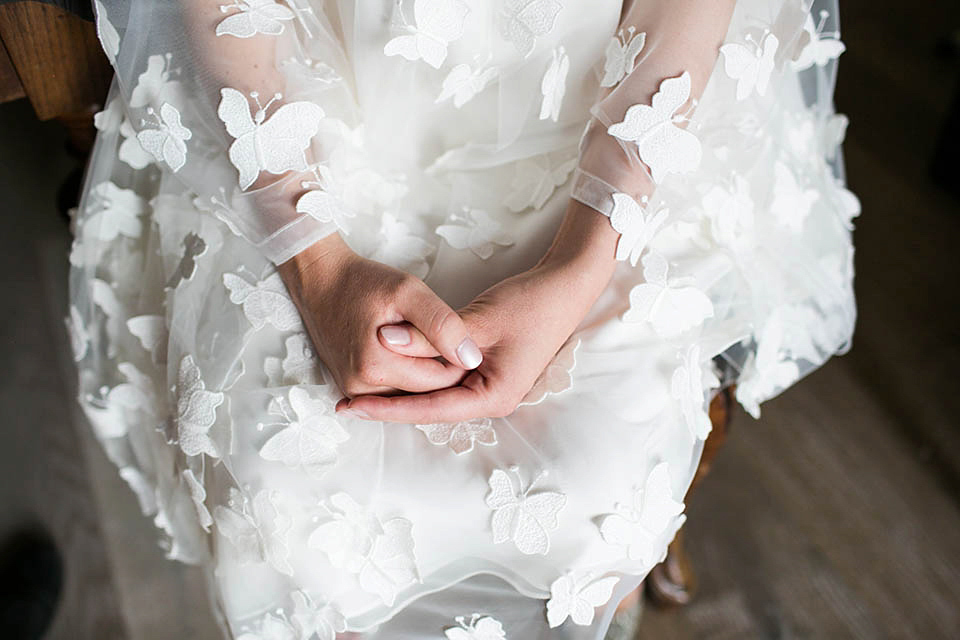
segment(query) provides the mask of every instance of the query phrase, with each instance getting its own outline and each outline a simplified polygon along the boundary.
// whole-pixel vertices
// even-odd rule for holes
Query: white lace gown
[[[80,376],[80,401],[103,445],[164,535],[168,556],[208,568],[225,636],[250,640],[331,640],[344,630],[379,639],[602,638],[616,603],[659,561],[684,518],[683,499],[710,427],[706,405],[719,384],[737,381],[737,397],[750,412],[848,344],[854,323],[851,223],[860,205],[844,186],[839,148],[847,121],[831,107],[836,60],[842,51],[835,5],[804,0],[612,0],[283,0],[96,0],[99,36],[117,72],[81,202],[72,257],[70,327]],[[492,284],[535,263],[549,244],[571,196],[608,216],[620,237],[615,278],[512,416],[441,425],[383,424],[333,414],[339,392],[319,362],[274,266],[328,233],[339,232],[358,253],[419,275],[455,309]]]

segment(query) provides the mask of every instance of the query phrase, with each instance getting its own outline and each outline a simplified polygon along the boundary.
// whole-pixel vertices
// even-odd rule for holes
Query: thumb
[[[401,302],[400,312],[410,325],[388,325],[380,328],[378,332],[381,343],[390,350],[406,355],[420,355],[427,357],[443,356],[450,363],[468,370],[476,368],[482,361],[483,357],[477,344],[470,336],[466,325],[459,315],[425,285],[413,295],[408,296]],[[403,329],[410,333],[410,340],[404,344]]]

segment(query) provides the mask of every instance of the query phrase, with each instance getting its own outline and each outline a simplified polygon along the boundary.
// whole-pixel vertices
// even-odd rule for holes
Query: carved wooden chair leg
[[[645,581],[647,594],[653,602],[659,606],[678,606],[687,604],[691,599],[696,586],[696,579],[689,556],[684,547],[684,529],[681,529],[669,546],[666,559],[652,570]],[[712,426],[712,430],[705,442],[699,465],[687,493],[687,497],[709,472],[712,462],[727,436],[733,396],[733,387],[722,390],[712,399],[709,410]]]

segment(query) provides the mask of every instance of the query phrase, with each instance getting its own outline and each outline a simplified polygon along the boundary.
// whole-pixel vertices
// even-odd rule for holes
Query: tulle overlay
[[[226,636],[245,640],[330,639],[347,630],[382,639],[602,638],[615,605],[660,559],[683,519],[683,498],[711,426],[705,409],[716,388],[736,382],[739,402],[750,412],[849,344],[855,318],[850,230],[860,204],[844,186],[840,151],[846,120],[833,112],[832,91],[840,44],[835,4],[792,0],[701,3],[638,0],[625,9],[619,2],[409,0],[376,2],[103,0],[95,2],[100,38],[117,71],[78,214],[71,265],[70,331],[79,368],[80,401],[104,447],[159,528],[169,557],[207,567]],[[332,413],[340,394],[315,354],[274,266],[328,233],[339,232],[357,252],[419,275],[455,309],[492,284],[533,264],[548,246],[572,196],[607,216],[621,236],[615,278],[512,416],[447,425],[408,425],[354,420]]]

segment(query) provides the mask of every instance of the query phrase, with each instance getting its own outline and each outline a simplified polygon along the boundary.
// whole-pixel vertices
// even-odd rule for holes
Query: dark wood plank
[[[26,93],[18,76],[11,60],[1,39],[0,40],[0,103],[6,102],[25,97]]]

